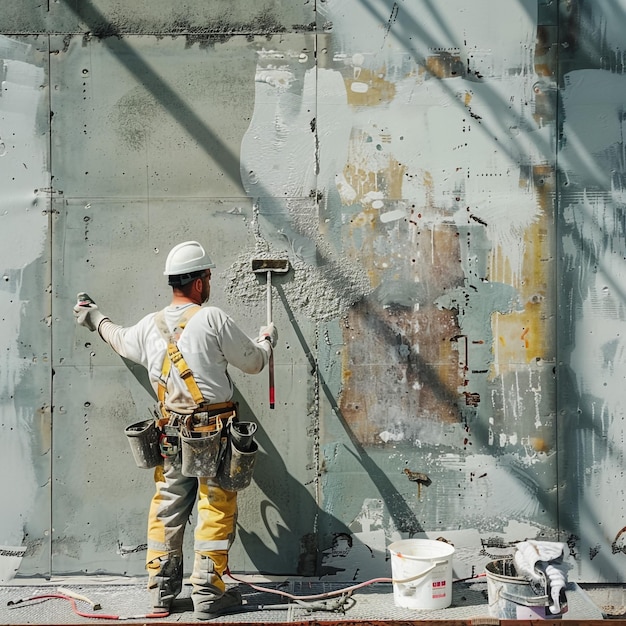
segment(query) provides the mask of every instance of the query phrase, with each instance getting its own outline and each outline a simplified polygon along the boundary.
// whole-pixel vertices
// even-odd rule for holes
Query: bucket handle
[[[414,576],[404,579],[398,579],[392,578],[392,583],[399,584],[405,584],[416,580],[423,577],[437,567],[439,565],[446,564],[448,563],[447,559],[442,561],[435,561],[425,570]]]
[[[547,606],[549,600],[548,596],[542,596],[528,597],[515,594],[499,588],[498,593],[498,597],[518,604],[530,606]]]

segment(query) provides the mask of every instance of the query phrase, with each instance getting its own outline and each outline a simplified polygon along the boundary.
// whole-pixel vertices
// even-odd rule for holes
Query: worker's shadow
[[[272,439],[259,424],[256,437],[260,447],[253,480],[266,497],[259,505],[260,521],[273,540],[274,546],[267,545],[267,539],[255,531],[238,528],[238,536],[248,556],[261,574],[293,574],[295,564],[298,576],[336,575],[351,570],[361,576],[367,573],[369,559],[372,566],[377,567],[387,559],[385,546],[364,545],[345,523],[323,509],[306,486],[290,474],[285,464],[280,450],[276,448]],[[323,392],[335,415],[343,427],[346,441],[343,450],[358,462],[367,478],[376,486],[376,497],[380,499],[395,528],[403,534],[411,536],[423,530],[412,510],[389,478],[370,456],[355,436],[342,414],[336,400],[318,368],[313,355],[298,325],[280,284],[276,288],[298,338]],[[254,419],[254,412],[236,388],[234,398],[239,404],[240,420]],[[321,468],[314,468],[317,474]]]
[[[237,530],[238,539],[258,571],[264,574],[314,576],[319,574],[319,538],[316,532],[319,526],[329,524],[321,518],[328,516],[318,505],[306,486],[288,471],[281,452],[274,444],[273,440],[253,416],[254,412],[236,388],[233,400],[238,403],[240,419],[257,421],[258,427],[256,434],[259,450],[254,472],[254,482],[264,496],[253,505],[259,508],[258,533],[255,527],[246,529],[240,526]],[[243,492],[240,499],[240,510],[248,506],[244,500],[248,494]],[[338,520],[333,519],[332,525],[341,527],[345,533],[350,531]]]

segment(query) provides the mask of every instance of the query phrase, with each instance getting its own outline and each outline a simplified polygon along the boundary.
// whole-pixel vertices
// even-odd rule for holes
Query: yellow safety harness
[[[160,311],[156,314],[155,321],[157,327],[168,343],[167,353],[164,359],[158,385],[157,396],[161,407],[163,408],[167,390],[167,383],[173,363],[189,390],[195,404],[200,405],[204,403],[204,399],[191,370],[184,359],[178,347],[177,342],[188,321],[200,310],[200,306],[195,305],[185,310],[178,320],[175,329],[170,333],[165,320],[164,311]]]
[[[186,385],[196,406],[191,415],[177,417],[183,418],[186,426],[190,429],[201,430],[212,430],[222,427],[219,425],[229,419],[237,419],[237,405],[231,401],[213,404],[206,403],[189,367],[179,349],[177,343],[183,330],[191,318],[200,310],[201,306],[195,305],[185,310],[178,319],[174,329],[171,334],[165,320],[165,314],[163,310],[156,313],[155,322],[159,330],[168,343],[167,352],[164,358],[160,377],[158,383],[157,396],[162,419],[158,420],[158,424],[161,428],[168,424],[172,425],[178,421],[172,413],[165,408],[165,399],[167,392],[167,382],[173,365],[175,366]],[[193,416],[199,418],[203,417],[203,426],[194,425]]]
[[[185,309],[177,320],[175,328],[170,332],[165,319],[165,309],[155,315],[156,326],[167,342],[167,348],[158,382],[157,394],[161,417],[156,420],[159,433],[159,450],[164,459],[172,459],[181,454],[181,472],[186,476],[215,478],[220,487],[229,491],[237,491],[247,487],[250,482],[258,448],[252,438],[257,425],[238,422],[237,405],[232,401],[213,404],[208,404],[204,399],[191,371],[179,349],[177,342],[190,319],[200,310],[200,306],[194,305]],[[165,407],[168,380],[174,365],[188,388],[195,405],[189,414],[180,414]],[[242,445],[243,439],[248,439],[243,450],[238,449],[233,437]]]

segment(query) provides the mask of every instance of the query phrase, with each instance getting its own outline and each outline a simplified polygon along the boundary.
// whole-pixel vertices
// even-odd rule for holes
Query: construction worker
[[[113,323],[86,294],[80,294],[74,312],[77,323],[95,331],[121,356],[146,367],[150,381],[160,401],[159,425],[178,428],[189,419],[202,419],[206,429],[221,427],[237,413],[232,401],[233,385],[227,370],[229,364],[251,375],[264,369],[277,339],[277,331],[273,324],[261,328],[258,339],[248,338],[225,312],[214,306],[199,307],[209,299],[212,261],[197,241],[187,241],[174,247],[167,257],[164,272],[173,291],[172,302],[161,312],[150,313],[132,327],[122,327]],[[172,602],[182,589],[183,565],[183,534],[197,497],[197,521],[194,546],[195,556],[191,577],[194,617],[200,620],[213,618],[227,609],[241,604],[241,595],[235,590],[226,591],[223,578],[228,562],[228,551],[234,539],[237,510],[237,492],[223,488],[217,479],[185,475],[181,470],[181,455],[175,438],[162,436],[164,461],[154,469],[156,491],[149,508],[147,570],[149,575],[148,588],[152,590],[154,612],[169,613]],[[171,360],[179,360],[188,368],[182,376],[180,363],[172,365]]]

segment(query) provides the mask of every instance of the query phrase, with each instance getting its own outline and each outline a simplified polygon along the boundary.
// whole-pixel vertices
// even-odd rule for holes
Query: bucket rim
[[[387,550],[393,555],[397,555],[407,559],[430,560],[437,557],[443,558],[452,556],[455,552],[455,546],[444,541],[422,538],[414,538],[410,539],[404,539],[393,542],[387,546]],[[441,554],[435,555],[421,556],[403,553],[402,549],[406,549],[411,546],[416,547],[420,545],[422,546],[429,545],[433,547],[441,548]]]
[[[520,576],[515,568],[516,576],[507,575],[490,569],[490,566],[495,567],[495,563],[510,563],[514,566],[513,558],[503,558],[501,559],[496,559],[487,563],[485,566],[485,571],[487,578],[491,578],[495,580],[506,581],[515,581],[522,583],[529,584],[528,580],[522,576]]]

